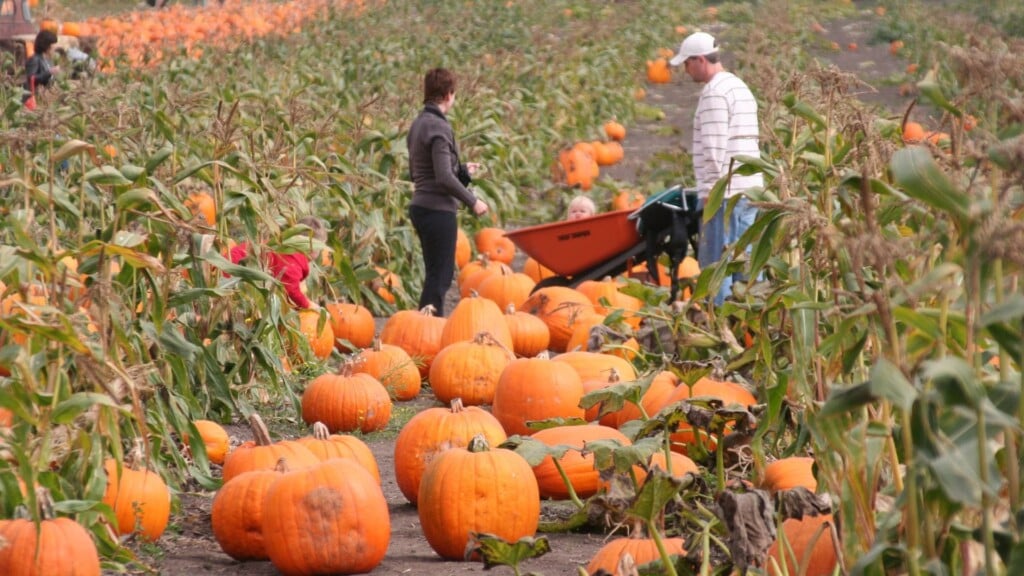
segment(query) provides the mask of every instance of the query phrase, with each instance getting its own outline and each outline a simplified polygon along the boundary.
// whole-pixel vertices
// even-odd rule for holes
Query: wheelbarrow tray
[[[592,269],[636,247],[641,241],[635,222],[627,218],[634,210],[623,210],[598,214],[584,219],[549,223],[506,232],[506,236],[523,252],[558,275],[570,277]]]

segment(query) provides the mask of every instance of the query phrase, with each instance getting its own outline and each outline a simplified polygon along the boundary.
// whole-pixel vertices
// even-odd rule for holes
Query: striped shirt
[[[747,85],[732,73],[722,71],[715,74],[702,90],[694,117],[693,146],[691,152],[699,197],[706,199],[711,189],[730,170],[730,160],[737,155],[760,157],[757,103]],[[727,198],[751,188],[763,186],[763,176],[759,173],[748,176],[734,174],[725,193]]]

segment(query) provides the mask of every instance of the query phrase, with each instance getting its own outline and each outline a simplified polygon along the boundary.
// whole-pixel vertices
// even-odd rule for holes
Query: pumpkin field
[[[30,111],[21,104],[23,71],[4,51],[0,140],[0,575],[198,574],[245,575],[381,574],[802,575],[1024,574],[1024,286],[1024,6],[1010,0],[277,0],[173,1],[160,10],[132,0],[32,1],[39,25],[79,39],[96,63],[92,72],[72,75],[69,61]],[[695,183],[690,152],[699,85],[667,63],[692,31],[710,31],[723,45],[725,67],[749,84],[759,104],[760,156],[738,158],[734,171],[763,175],[765,186],[746,192],[759,217],[719,263],[701,269],[691,255],[674,271],[661,259],[656,283],[642,256],[619,275],[567,285],[505,233],[564,219],[571,198],[586,194],[602,213],[637,209],[659,191]],[[440,65],[458,76],[457,103],[449,114],[463,160],[484,164],[472,188],[491,208],[482,218],[460,210],[457,266],[443,316],[417,306],[424,273],[419,241],[407,214],[412,193],[405,135],[422,106],[423,74]],[[317,306],[299,310],[261,258],[269,251],[312,255],[302,291]],[[718,286],[733,271],[752,277],[716,307]],[[705,211],[735,205],[716,185]],[[670,298],[670,276],[679,278],[680,295]]]

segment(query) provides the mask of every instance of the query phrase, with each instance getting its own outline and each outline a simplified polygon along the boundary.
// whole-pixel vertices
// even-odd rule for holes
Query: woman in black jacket
[[[454,104],[456,79],[452,72],[443,68],[436,68],[427,73],[424,80],[424,108],[412,124],[407,138],[411,178],[415,188],[409,210],[410,218],[421,244],[425,273],[419,306],[432,305],[439,316],[445,316],[444,296],[451,285],[455,270],[455,251],[458,231],[456,214],[460,203],[470,208],[479,216],[488,212],[488,205],[467,188],[471,175],[480,168],[476,163],[460,164],[456,142],[446,115]]]
[[[26,77],[24,88],[23,103],[32,95],[32,81],[34,77],[34,86],[37,88],[41,86],[49,86],[50,82],[54,75],[60,71],[60,67],[52,64],[52,57],[58,40],[56,34],[49,30],[41,30],[37,35],[34,42],[34,54],[26,60]]]

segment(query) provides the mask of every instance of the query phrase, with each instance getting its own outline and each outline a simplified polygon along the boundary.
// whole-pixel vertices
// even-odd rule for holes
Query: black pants
[[[457,239],[457,220],[455,212],[433,210],[418,206],[410,206],[409,215],[421,244],[425,273],[419,304],[420,309],[430,304],[434,307],[438,316],[445,316],[444,302],[445,295],[450,287],[455,273],[455,251]]]

